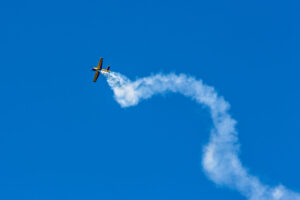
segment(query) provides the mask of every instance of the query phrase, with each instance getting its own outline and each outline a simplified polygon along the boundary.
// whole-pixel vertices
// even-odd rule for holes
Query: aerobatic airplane
[[[99,63],[97,67],[92,68],[93,71],[96,71],[94,78],[94,80],[92,81],[96,82],[101,71],[108,72],[110,72],[110,66],[107,67],[107,69],[102,69],[103,58],[100,58],[100,59]]]

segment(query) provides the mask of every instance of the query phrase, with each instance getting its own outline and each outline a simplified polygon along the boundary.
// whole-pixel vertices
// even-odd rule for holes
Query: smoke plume
[[[210,180],[217,184],[229,187],[238,191],[249,200],[300,200],[300,194],[289,190],[280,185],[274,187],[263,184],[258,178],[250,174],[242,164],[239,158],[239,146],[238,135],[235,127],[236,121],[230,116],[229,111],[230,105],[222,97],[218,95],[213,87],[206,85],[201,81],[194,78],[183,74],[178,75],[174,74],[158,74],[132,81],[118,73],[113,72],[104,74],[107,78],[107,82],[113,91],[115,100],[123,107],[135,106],[142,100],[151,98],[154,94],[162,94],[168,92],[172,92],[179,93],[207,107],[210,113],[214,125],[210,133],[210,138],[208,144],[204,146],[203,151],[202,164],[204,171]]]

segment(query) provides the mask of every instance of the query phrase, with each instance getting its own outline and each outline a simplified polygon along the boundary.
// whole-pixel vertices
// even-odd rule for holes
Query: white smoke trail
[[[248,174],[247,170],[242,165],[238,157],[239,145],[237,135],[235,128],[236,121],[232,119],[228,112],[230,104],[217,94],[213,87],[207,86],[200,80],[181,74],[180,75],[172,74],[165,75],[159,74],[131,81],[126,77],[118,73],[110,72],[112,73],[103,73],[107,78],[108,83],[113,90],[116,101],[123,107],[127,107],[137,105],[141,100],[150,98],[155,94],[161,94],[167,92],[176,92],[191,98],[200,104],[202,104],[209,108],[214,127],[211,131],[209,143],[204,148],[204,153],[202,161],[203,168],[208,177],[217,184],[224,185],[237,190],[243,195],[252,200],[300,200],[300,194],[289,190],[281,185],[273,187],[262,184],[255,176]]]

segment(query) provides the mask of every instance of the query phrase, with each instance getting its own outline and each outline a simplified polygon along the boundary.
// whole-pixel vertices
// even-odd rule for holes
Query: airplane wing
[[[102,68],[103,58],[100,58],[99,65],[98,63],[97,69],[101,70]]]
[[[92,81],[96,82],[100,73],[98,72],[100,71],[96,71],[94,78],[94,80]]]

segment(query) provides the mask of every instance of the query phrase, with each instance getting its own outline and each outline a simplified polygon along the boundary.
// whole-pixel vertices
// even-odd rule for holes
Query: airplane
[[[110,66],[107,67],[107,69],[104,69],[102,68],[103,58],[100,58],[100,59],[99,63],[97,67],[92,68],[92,70],[96,72],[94,78],[94,80],[92,81],[96,82],[101,71],[108,72],[110,72]]]

